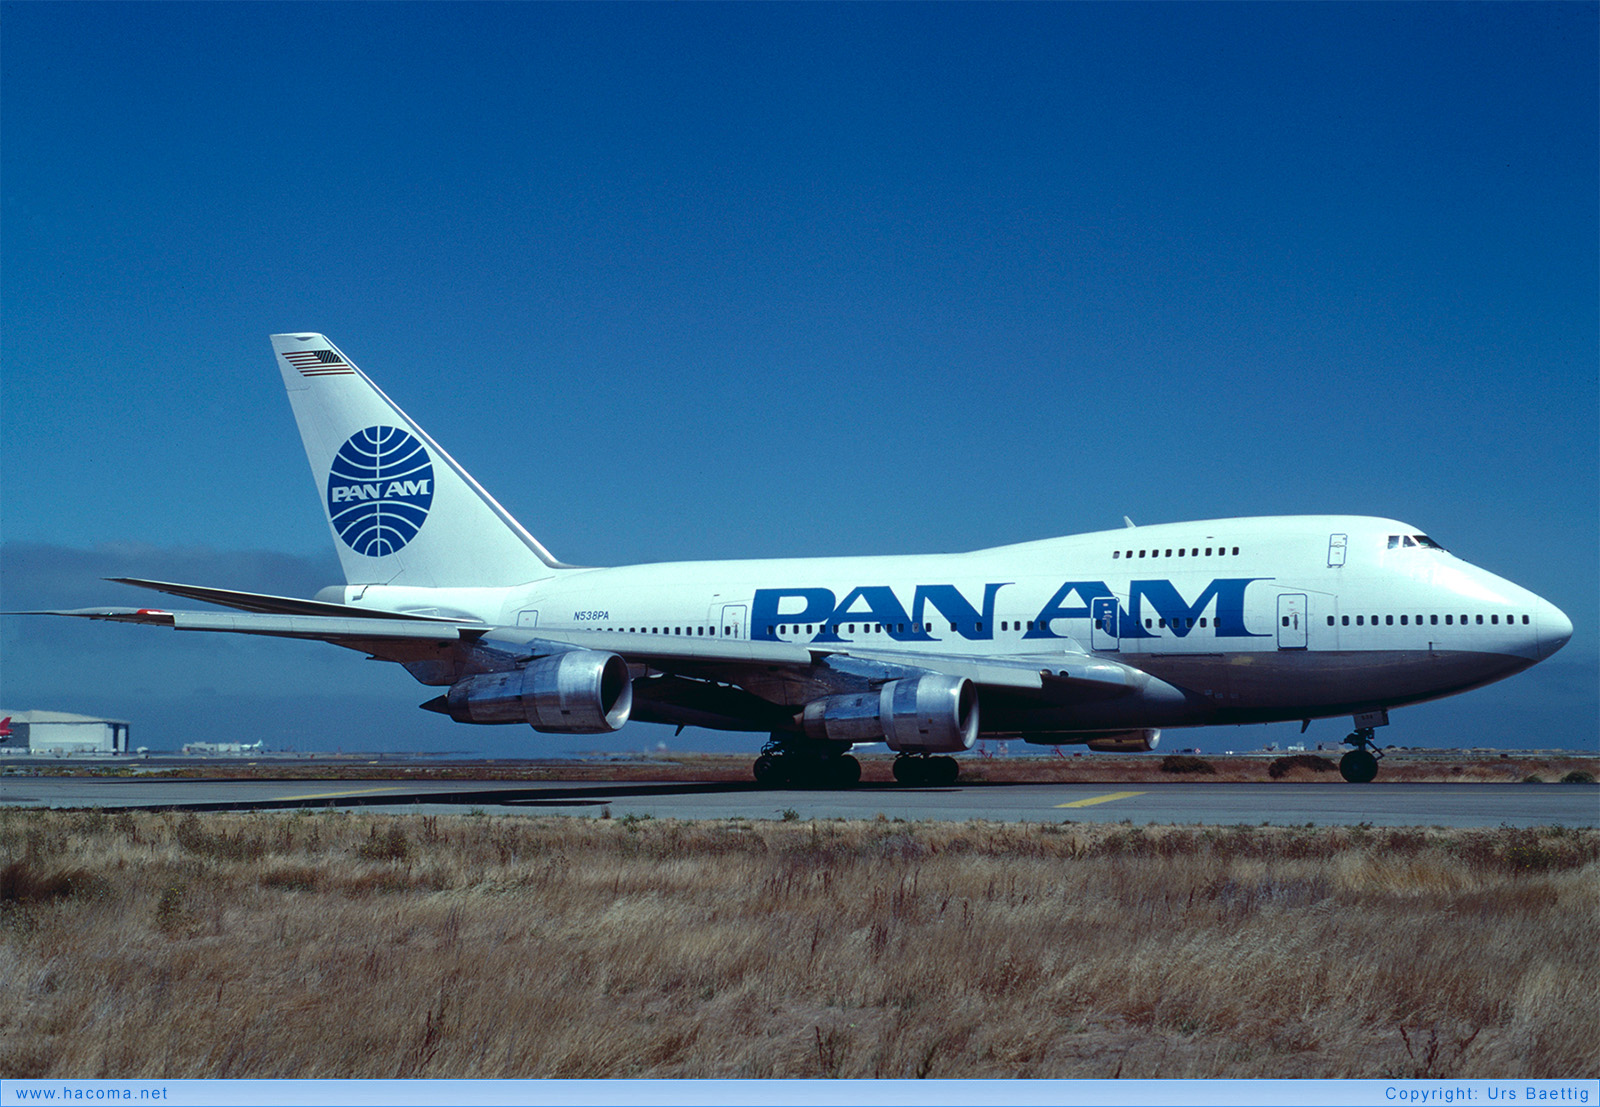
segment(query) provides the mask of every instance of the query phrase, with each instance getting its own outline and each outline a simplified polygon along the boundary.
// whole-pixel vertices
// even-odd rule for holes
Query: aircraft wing
[[[864,687],[929,671],[968,678],[981,687],[1051,702],[1074,702],[1126,695],[1138,690],[1149,675],[1120,663],[1071,652],[1029,657],[959,656],[848,649],[825,649],[796,643],[668,636],[582,630],[530,630],[435,617],[351,610],[348,606],[252,593],[117,578],[122,582],[253,610],[241,613],[118,607],[48,611],[41,614],[170,627],[177,630],[221,632],[324,641],[387,660],[402,662],[439,658],[441,649],[476,643],[531,658],[570,649],[589,649],[615,653],[630,662],[662,672],[711,680],[755,666],[802,672],[822,690]]]

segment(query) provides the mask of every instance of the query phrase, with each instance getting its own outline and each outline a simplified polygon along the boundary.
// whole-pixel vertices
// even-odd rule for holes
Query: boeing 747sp
[[[1381,754],[1372,737],[1393,708],[1462,692],[1510,676],[1553,654],[1571,637],[1571,621],[1546,599],[1452,555],[1411,524],[1352,515],[1239,518],[1145,526],[1013,544],[958,554],[684,562],[593,569],[562,564],[322,334],[280,334],[271,338],[346,579],[309,600],[147,580],[121,582],[236,610],[225,612],[114,608],[55,613],[198,630],[318,639],[397,663],[441,693],[421,706],[467,724],[524,724],[544,733],[610,733],[631,719],[769,735],[753,771],[760,783],[847,786],[860,779],[853,745],[882,742],[898,754],[894,776],[904,784],[954,782],[958,755],[983,735],[1104,750],[1150,750],[1164,728],[1354,717],[1340,771],[1349,782],[1372,781]]]

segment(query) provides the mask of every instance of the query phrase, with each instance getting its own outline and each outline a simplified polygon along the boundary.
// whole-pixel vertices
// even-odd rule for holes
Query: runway
[[[762,790],[753,784],[693,782],[636,784],[482,781],[289,780],[285,781],[118,779],[9,776],[0,781],[0,806],[21,807],[212,811],[351,809],[400,814],[552,814],[670,819],[887,819],[957,821],[972,819],[1017,822],[1115,822],[1223,825],[1251,824],[1481,827],[1558,825],[1600,827],[1600,789],[1585,785],[1376,783],[1371,785],[1251,783],[1018,784],[976,783],[936,789],[867,784],[848,791]]]

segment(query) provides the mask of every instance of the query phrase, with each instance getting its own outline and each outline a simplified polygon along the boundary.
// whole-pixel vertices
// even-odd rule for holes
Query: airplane
[[[631,720],[768,735],[752,773],[762,786],[849,787],[861,779],[854,746],[884,742],[895,754],[894,779],[906,785],[950,785],[979,736],[1120,752],[1156,749],[1162,729],[1352,717],[1340,771],[1353,784],[1374,780],[1383,752],[1373,736],[1394,708],[1460,693],[1512,675],[1550,656],[1570,639],[1573,624],[1554,604],[1450,553],[1414,526],[1390,519],[1343,515],[1237,518],[1136,526],[949,554],[680,562],[600,568],[561,563],[323,334],[297,333],[270,337],[346,580],[306,599],[126,577],[117,582],[232,609],[228,612],[122,607],[48,613],[205,631],[320,640],[396,663],[440,694],[420,706],[465,724],[524,725],[549,734],[613,733]]]
[[[12,716],[7,716],[0,720],[0,743],[4,743],[14,736],[14,732],[11,726]]]

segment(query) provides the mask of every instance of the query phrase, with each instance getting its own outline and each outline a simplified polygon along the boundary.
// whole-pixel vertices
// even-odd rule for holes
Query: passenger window
[[[1232,555],[1237,556],[1239,553],[1239,547],[1232,547]]]
[[[1439,621],[1439,616],[1435,614],[1430,616],[1430,625],[1438,625]]]
[[[1350,626],[1350,617],[1347,615],[1341,617],[1341,621],[1343,626]]]
[[[1356,618],[1356,626],[1364,626],[1364,616],[1358,615]]]
[[[1120,551],[1114,551],[1113,556],[1114,560],[1121,557]]]
[[[1205,550],[1205,556],[1212,556],[1212,548],[1208,546]]]
[[[1529,615],[1522,615],[1522,621],[1523,625],[1529,625]]]
[[[1140,550],[1138,554],[1139,558],[1143,559],[1146,555],[1146,551]]]
[[[1476,616],[1476,625],[1483,625],[1484,617],[1480,614]]]
[[[1400,622],[1402,626],[1408,625],[1408,616],[1404,615],[1400,615]]]
[[[1199,624],[1202,629],[1207,628],[1208,624],[1208,618],[1202,617]]]
[[[1170,557],[1172,556],[1173,552],[1170,548],[1165,551],[1165,556]]]
[[[1499,619],[1497,614],[1491,616],[1491,623],[1498,626]]]
[[[1159,618],[1157,622],[1158,629],[1165,629],[1166,625],[1166,620],[1163,618]]]
[[[1200,556],[1200,552],[1199,548],[1193,548],[1191,551],[1191,556]]]
[[[1186,552],[1184,549],[1180,548],[1177,552],[1177,556],[1184,557]]]
[[[1147,629],[1151,628],[1152,624],[1152,619],[1146,618],[1144,622]]]
[[[1335,625],[1335,618],[1331,615],[1327,617],[1327,625],[1331,627]]]
[[[974,626],[975,633],[982,633],[983,629],[983,622],[976,622]]]

